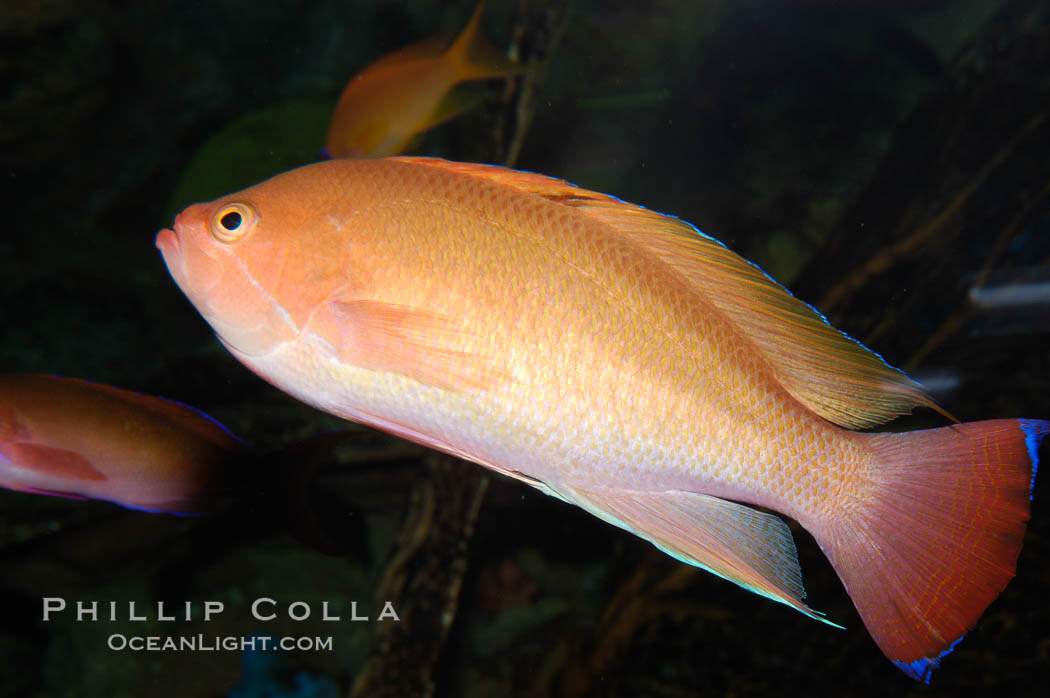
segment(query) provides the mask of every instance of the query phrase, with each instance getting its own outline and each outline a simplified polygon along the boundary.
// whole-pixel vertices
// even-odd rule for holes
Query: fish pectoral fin
[[[329,334],[342,361],[365,369],[397,373],[427,385],[458,392],[473,389],[490,389],[506,376],[478,351],[478,339],[462,329],[452,318],[423,309],[372,300],[331,300],[328,305],[335,330]]]
[[[646,539],[668,554],[688,564],[699,567],[755,593],[792,607],[808,616],[837,627],[803,602],[805,595],[795,546],[789,529],[782,519],[741,504],[709,495],[676,490],[654,492],[606,489],[599,491],[572,490],[568,498],[591,513],[606,521]]]
[[[51,477],[82,481],[104,481],[108,479],[106,475],[97,469],[88,459],[74,451],[27,442],[10,442],[0,445],[0,453],[8,459],[17,467]]]

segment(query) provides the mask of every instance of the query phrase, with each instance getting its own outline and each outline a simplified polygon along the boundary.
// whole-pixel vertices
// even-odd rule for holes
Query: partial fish
[[[420,158],[328,161],[291,171],[238,193],[188,208],[156,239],[171,275],[233,355],[266,380],[315,407],[481,464],[580,507],[655,544],[667,553],[821,620],[806,604],[792,535],[782,519],[748,505],[762,506],[794,518],[811,533],[828,556],[877,644],[908,676],[928,681],[932,672],[1012,577],[1024,534],[1039,448],[1050,421],[1002,419],[907,433],[857,433],[921,405],[941,411],[916,383],[844,334],[749,262],[684,222],[552,178],[495,167]]]
[[[461,84],[480,80],[505,77],[521,72],[524,67],[511,61],[491,46],[480,32],[480,22],[485,4],[483,0],[458,38],[448,48],[442,40],[429,40],[399,50],[380,58],[352,78],[345,88],[333,113],[326,137],[325,150],[330,157],[380,157],[403,152],[419,134],[465,111],[478,103],[484,95],[478,84]]]
[[[46,375],[14,374],[0,376],[0,486],[13,490],[69,497],[107,500],[132,509],[155,512],[196,513],[210,510],[234,484],[245,446],[220,424],[193,408],[172,401],[73,378]]]

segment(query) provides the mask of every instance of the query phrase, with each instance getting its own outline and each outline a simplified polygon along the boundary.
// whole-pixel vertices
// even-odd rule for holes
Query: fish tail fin
[[[504,77],[522,72],[526,67],[513,61],[490,44],[481,32],[481,19],[485,5],[485,0],[481,0],[467,25],[446,52],[445,57],[453,67],[457,82]]]
[[[835,568],[870,633],[887,657],[912,678],[929,683],[932,673],[1014,575],[1029,514],[1029,506],[1038,460],[1039,444],[1050,430],[1050,422],[1025,419],[983,421],[914,432],[864,435],[875,455],[871,475],[873,487],[845,504],[843,517],[817,538]]]

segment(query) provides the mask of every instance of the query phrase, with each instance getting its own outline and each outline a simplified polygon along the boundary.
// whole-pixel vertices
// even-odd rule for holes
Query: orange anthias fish
[[[461,35],[446,49],[443,40],[430,40],[401,49],[383,57],[354,76],[346,86],[333,113],[326,137],[325,150],[330,157],[380,157],[403,152],[417,135],[463,112],[481,100],[483,93],[474,85],[460,85],[467,82],[508,76],[522,71],[523,67],[511,61],[488,44],[480,32],[480,21],[485,2],[481,2]]]
[[[900,434],[851,431],[885,422],[919,404],[938,409],[915,382],[848,337],[754,266],[685,222],[547,177],[495,167],[417,158],[329,161],[288,172],[238,193],[187,208],[156,240],[173,278],[237,358],[271,383],[319,409],[402,436],[514,477],[650,541],[665,552],[820,620],[806,604],[792,535],[782,519],[747,505],[758,505],[793,517],[813,535],[833,564],[878,646],[909,675],[924,681],[1013,576],[1025,529],[1038,448],[1050,421],[1003,419]]]
[[[0,376],[0,486],[21,491],[70,497],[107,500],[129,508],[156,512],[193,513],[204,511],[223,495],[246,447],[221,425],[196,410],[175,402],[82,380],[46,375],[15,374]]]

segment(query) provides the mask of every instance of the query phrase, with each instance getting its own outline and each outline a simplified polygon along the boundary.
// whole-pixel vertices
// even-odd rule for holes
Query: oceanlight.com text
[[[330,651],[334,648],[332,637],[287,636],[279,637],[256,635],[248,636],[220,636],[203,634],[172,636],[152,636],[126,635],[117,633],[108,636],[107,645],[110,650],[139,652],[146,651],[247,651],[291,650],[306,651]]]

